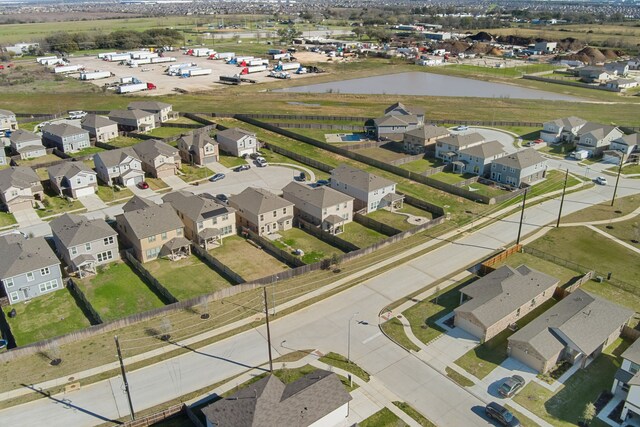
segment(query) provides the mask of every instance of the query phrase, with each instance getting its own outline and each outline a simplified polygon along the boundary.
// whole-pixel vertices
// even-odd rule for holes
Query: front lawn
[[[357,424],[360,427],[404,427],[408,425],[403,421],[390,410],[386,407],[381,410],[375,413],[366,419]]]
[[[190,182],[203,180],[213,175],[214,172],[206,167],[197,167],[186,164],[182,164],[180,171],[185,175],[178,175],[182,180],[188,183]]]
[[[172,261],[165,259],[160,259],[144,264],[146,269],[179,300],[183,300],[214,292],[220,289],[231,286],[228,281],[201,261],[196,256],[192,255],[187,258],[182,259],[178,261]]]
[[[224,238],[222,247],[214,248],[208,252],[233,271],[237,273],[247,281],[249,281],[274,274],[290,268],[266,252],[257,248],[238,235]]]
[[[119,187],[120,189],[115,188],[117,187],[111,187],[104,185],[99,185],[97,189],[96,193],[100,199],[106,203],[109,203],[121,199],[127,199],[133,196],[132,191],[128,188],[124,187]]]
[[[406,402],[394,401],[393,404],[404,412],[416,421],[420,426],[425,427],[436,427],[436,425],[429,420],[414,408],[407,403]]]
[[[33,299],[26,303],[19,303],[14,305],[3,307],[7,319],[18,346],[21,346],[62,335],[88,327],[90,323],[81,310],[68,290],[64,288]],[[16,309],[17,316],[11,319],[7,314],[11,309]]]
[[[628,214],[632,212],[640,206],[640,195],[625,196],[627,197],[616,198],[613,208],[610,204],[610,201],[588,207],[584,209],[561,218],[563,223],[599,221],[614,219]]]
[[[41,202],[45,209],[37,209],[36,211],[39,217],[47,217],[53,215],[61,214],[66,212],[80,210],[85,210],[84,207],[80,201],[73,199],[68,199],[64,197],[56,196],[51,193],[46,193],[42,202]]]
[[[395,228],[402,231],[415,227],[415,226],[407,222],[408,217],[404,215],[388,211],[389,210],[380,209],[376,211],[366,215],[370,218]]]
[[[290,252],[296,249],[301,249],[305,254],[300,258],[307,264],[311,264],[326,258],[331,258],[333,254],[340,255],[344,253],[341,250],[298,228],[293,228],[283,232],[279,232],[282,238],[273,242],[282,249]]]
[[[545,153],[557,157],[563,158],[567,156],[570,152],[574,151],[576,147],[574,143],[563,143],[559,144],[549,144],[537,150],[541,153]]]
[[[150,189],[157,191],[167,189],[169,188],[169,185],[165,183],[162,179],[150,177],[146,177],[145,180],[148,184]]]
[[[381,328],[384,333],[395,341],[400,345],[406,349],[416,351],[416,352],[421,349],[411,341],[405,332],[403,324],[398,318],[394,317],[381,324]]]
[[[224,154],[220,153],[219,158],[219,163],[228,168],[234,168],[243,164],[244,164],[248,163],[243,159],[239,157]]]
[[[16,222],[15,218],[12,213],[4,212],[0,212],[0,227],[4,227],[12,225],[17,223]]]
[[[163,302],[150,289],[134,271],[129,265],[123,262],[116,262],[99,269],[98,274],[76,281],[89,301],[104,321],[117,319],[163,306]]]
[[[640,165],[638,164],[629,164],[631,165],[623,166],[622,173],[623,174],[627,175],[636,174],[640,174]],[[618,170],[618,166],[617,167],[609,169],[609,170],[617,174]]]
[[[340,239],[346,240],[354,244],[360,248],[364,248],[370,246],[379,241],[388,237],[378,232],[355,222],[351,222],[344,226],[344,232],[339,235]]]

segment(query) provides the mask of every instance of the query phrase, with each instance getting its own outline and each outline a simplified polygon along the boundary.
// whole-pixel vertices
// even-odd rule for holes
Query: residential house
[[[588,122],[578,117],[572,116],[571,117],[563,118],[550,121],[543,123],[543,129],[540,133],[540,138],[547,143],[572,142],[577,137],[579,130]]]
[[[453,162],[454,172],[457,168],[460,173],[465,173],[477,175],[484,177],[488,177],[490,173],[491,165],[493,161],[506,155],[507,153],[500,142],[496,141],[489,141],[484,143],[463,149],[458,152],[458,160]]]
[[[118,123],[105,117],[94,114],[89,114],[82,119],[81,124],[81,128],[89,132],[91,138],[94,138],[96,141],[105,143],[119,136],[118,127]]]
[[[277,377],[271,374],[241,389],[229,397],[220,399],[202,409],[208,427],[220,426],[249,427],[257,426],[318,427],[329,427],[346,425],[349,412],[348,405],[352,399],[351,395],[347,392],[336,374],[325,370],[318,369],[286,385]]]
[[[60,266],[60,262],[43,237],[26,238],[18,234],[0,236],[0,281],[9,300],[10,304],[26,301],[44,294],[49,293],[64,287]]]
[[[330,185],[332,189],[339,191],[354,198],[354,208],[357,212],[362,210],[366,214],[380,209],[387,208],[392,211],[402,208],[404,197],[395,193],[396,189],[396,183],[388,179],[371,174],[365,171],[342,164],[331,171]]]
[[[163,202],[171,205],[177,213],[184,225],[185,237],[207,250],[222,245],[224,238],[236,234],[236,214],[233,208],[220,204],[214,197],[206,193],[196,195],[184,192],[173,192],[163,196]]]
[[[144,173],[140,159],[134,150],[130,147],[105,151],[96,154],[93,158],[98,178],[109,186],[115,185],[126,186],[135,186],[144,180]]]
[[[176,113],[172,113],[172,105],[167,103],[160,102],[154,101],[140,101],[136,102],[132,102],[126,107],[130,110],[140,110],[154,114],[155,123],[163,123],[173,118],[178,115]]]
[[[259,146],[255,133],[252,133],[239,128],[231,128],[220,131],[216,134],[216,139],[219,144],[222,151],[231,155],[239,157],[252,154],[258,151]]]
[[[133,253],[137,260],[143,263],[162,257],[166,257],[172,260],[177,260],[190,254],[190,241],[184,237],[184,225],[170,203],[158,205],[148,200],[135,196],[123,206],[123,214],[116,216],[116,226],[121,238],[125,243],[133,248]]]
[[[396,103],[386,108],[383,116],[372,120],[368,120],[365,124],[369,132],[373,133],[377,139],[387,139],[402,140],[405,132],[418,128],[424,124],[424,110],[417,107],[408,107],[401,103]]]
[[[633,316],[634,312],[600,297],[579,289],[570,294],[548,310],[508,338],[508,352],[510,356],[541,373],[546,373],[563,360],[584,367],[588,361],[593,359],[618,338],[623,327]]]
[[[525,184],[529,184],[545,179],[547,170],[546,159],[539,153],[535,149],[529,148],[497,159],[492,162],[490,170],[491,172],[490,179],[503,184],[518,188]]]
[[[219,161],[219,144],[210,137],[208,133],[204,132],[194,132],[182,136],[178,139],[177,144],[178,149],[183,162],[204,166],[210,163]]]
[[[90,147],[90,141],[89,134],[86,130],[64,123],[60,124],[50,124],[43,127],[42,132],[43,141],[46,146],[56,148],[60,151],[66,153],[74,153]]]
[[[354,198],[343,193],[326,186],[314,187],[293,181],[283,188],[283,198],[291,202],[295,205],[294,211],[296,217],[300,218],[332,234],[339,234],[344,230],[344,226],[353,221],[353,206]]]
[[[181,166],[181,161],[178,149],[167,144],[159,140],[152,139],[146,140],[137,144],[132,147],[140,160],[142,165],[142,169],[147,173],[156,178],[161,178],[176,175],[178,170]]]
[[[18,123],[16,117],[14,113],[8,110],[0,109],[0,131],[13,131],[18,129]]]
[[[454,324],[484,342],[489,340],[518,321],[552,297],[559,282],[556,278],[535,270],[525,265],[515,268],[505,265],[461,289],[461,305],[454,310],[455,315]]]
[[[604,67],[600,66],[585,66],[587,67],[578,68],[576,71],[578,76],[582,82],[588,83],[592,83],[603,84],[610,80],[615,78],[618,74],[614,71],[607,71]]]
[[[629,70],[629,66],[628,61],[615,61],[617,62],[604,63],[604,70],[615,76],[624,77],[628,76]]]
[[[429,153],[433,155],[435,152],[436,141],[449,135],[449,130],[443,127],[430,125],[426,125],[406,132],[405,131],[403,141],[403,146],[405,153],[414,154]]]
[[[640,371],[640,340],[636,340],[633,344],[626,349],[621,355],[622,361],[621,367],[616,371],[611,392],[614,395],[624,395],[624,402],[621,414],[619,418],[623,421],[620,425],[627,425],[626,421],[633,418],[640,418],[640,374],[637,373]]]
[[[424,109],[419,107],[407,106],[399,102],[393,104],[385,109],[384,114],[388,116],[415,116],[420,123],[424,123],[425,113]]]
[[[236,210],[236,219],[239,226],[248,228],[260,235],[268,234],[280,231],[285,231],[292,228],[293,222],[294,204],[265,189],[249,187],[240,193],[229,197],[229,205]]]
[[[50,222],[53,240],[58,256],[63,260],[70,270],[82,278],[86,275],[98,273],[96,267],[120,260],[117,232],[102,219],[89,219],[81,215],[65,213]]]
[[[10,143],[12,151],[20,155],[20,158],[24,160],[34,158],[41,157],[47,154],[46,149],[42,143],[42,140],[40,136],[32,132],[24,130],[17,130],[12,132],[10,138]]]
[[[628,135],[624,135],[611,141],[610,149],[622,152],[627,155],[640,148],[640,134],[638,133]]]
[[[43,188],[41,184],[40,179],[33,169],[26,167],[16,166],[0,170],[0,202],[2,209],[10,213],[35,207],[35,202],[43,200]]]
[[[446,162],[452,162],[456,160],[458,156],[458,152],[463,149],[469,148],[484,143],[485,141],[484,137],[480,134],[475,132],[464,134],[454,134],[439,139],[436,143],[435,152],[435,156]]]
[[[628,65],[630,70],[639,70],[640,68],[640,57],[635,57],[637,58],[633,58],[628,61]]]
[[[110,120],[116,122],[120,131],[129,132],[147,132],[157,127],[154,113],[135,109],[133,110],[114,110],[110,112],[108,116]]]
[[[64,162],[48,167],[48,174],[52,189],[60,195],[75,198],[88,195],[95,194],[97,187],[97,173],[91,169],[82,162]]]
[[[622,91],[631,88],[637,87],[640,83],[636,79],[630,78],[627,79],[623,78],[612,80],[606,83],[606,87],[609,88],[614,89],[618,91]]]
[[[589,122],[583,126],[579,132],[579,139],[576,145],[576,151],[583,150],[588,152],[590,157],[600,156],[604,150],[608,149],[612,141],[621,137],[625,134],[613,125],[606,125]]]

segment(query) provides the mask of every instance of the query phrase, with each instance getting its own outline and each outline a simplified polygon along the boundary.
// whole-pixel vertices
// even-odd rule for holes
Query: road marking
[[[368,338],[363,341],[362,340],[362,344],[367,344],[369,342],[382,335],[382,332],[379,332]]]

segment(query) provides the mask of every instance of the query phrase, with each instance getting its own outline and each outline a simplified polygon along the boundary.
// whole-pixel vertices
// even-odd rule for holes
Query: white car
[[[83,111],[70,111],[69,114],[69,119],[82,119],[87,116],[87,113]]]
[[[263,157],[257,157],[255,160],[258,166],[261,167],[266,167],[268,164],[265,158]]]
[[[602,176],[598,176],[595,180],[596,183],[600,185],[607,185],[607,180],[606,178]]]
[[[459,131],[467,131],[469,129],[468,126],[462,125],[460,125],[456,127],[455,126],[454,130]]]

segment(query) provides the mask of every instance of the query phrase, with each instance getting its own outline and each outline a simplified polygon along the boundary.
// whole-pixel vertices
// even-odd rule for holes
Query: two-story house
[[[90,147],[90,143],[89,132],[83,129],[64,123],[60,124],[50,124],[45,126],[42,130],[42,136],[44,144],[49,147],[56,148],[62,152],[67,153],[74,153]]]
[[[116,227],[122,241],[133,249],[134,256],[142,263],[162,257],[166,257],[172,260],[177,260],[191,253],[191,242],[184,237],[184,226],[180,218],[170,204],[158,205],[150,201],[135,196],[123,206],[123,214],[116,216]]]
[[[97,173],[82,162],[64,162],[48,167],[48,174],[52,189],[60,195],[75,198],[88,195],[95,194],[97,187]]]
[[[152,139],[146,140],[137,144],[132,147],[142,164],[142,169],[147,173],[156,178],[161,178],[176,175],[177,171],[181,166],[181,161],[178,149],[167,144],[159,140]]]
[[[230,128],[225,130],[219,131],[216,135],[216,139],[219,144],[222,151],[231,155],[239,157],[252,154],[258,151],[259,144],[255,134],[239,128]]]
[[[96,274],[98,266],[120,260],[117,232],[102,219],[88,219],[81,215],[65,213],[51,221],[50,225],[57,254],[69,268],[71,272],[75,272],[80,278],[90,274]]]
[[[604,163],[620,164],[620,161],[624,162],[628,161],[630,155],[640,148],[640,133],[633,133],[635,134],[626,135],[611,141],[609,149],[604,151],[602,159]]]
[[[218,143],[211,138],[206,132],[194,132],[182,136],[177,140],[177,145],[182,161],[190,164],[205,165],[219,160],[219,148]]]
[[[89,114],[82,119],[81,124],[81,128],[89,132],[91,138],[94,138],[96,141],[105,143],[119,136],[118,127],[118,123],[105,117],[94,114]]]
[[[562,142],[572,142],[577,137],[580,130],[587,122],[586,120],[573,116],[562,118],[546,122],[543,123],[543,128],[540,133],[540,138],[544,141],[552,144]]]
[[[60,266],[60,262],[43,237],[36,237],[27,239],[23,236],[18,234],[12,234],[0,237],[0,281],[9,300],[10,304],[26,301],[44,294],[60,289],[64,287]]]
[[[178,191],[163,196],[164,203],[169,204],[174,208],[184,225],[186,237],[206,250],[221,246],[224,238],[236,234],[236,214],[233,208],[220,204],[214,197],[206,193],[196,195],[189,193]]]
[[[104,151],[94,155],[94,163],[98,178],[109,186],[115,185],[126,186],[135,186],[144,180],[144,172],[142,168],[142,164],[138,156],[131,147],[126,147],[120,149]]]
[[[10,137],[10,141],[11,151],[20,155],[20,158],[24,160],[28,159],[41,157],[46,155],[46,149],[42,143],[42,140],[40,136],[32,132],[20,129],[19,130],[13,131]]]
[[[507,153],[504,149],[502,144],[497,141],[489,141],[484,143],[463,149],[458,152],[458,160],[453,162],[454,170],[459,169],[459,173],[465,173],[477,175],[484,177],[489,176],[491,165],[493,161],[506,155]]]
[[[385,109],[384,115],[371,121],[372,126],[367,126],[374,134],[377,139],[387,138],[386,139],[402,140],[405,132],[418,128],[424,124],[424,110],[420,108],[407,106],[401,103],[396,103]]]
[[[132,131],[137,132],[147,132],[157,127],[154,113],[135,109],[133,110],[113,110],[108,114],[108,118],[112,121],[117,123],[119,131],[130,132]]]
[[[344,231],[344,226],[353,221],[353,206],[354,198],[329,187],[323,186],[313,188],[313,187],[293,181],[283,188],[283,198],[295,204],[294,212],[296,217],[300,218],[332,234],[338,234]]]
[[[0,109],[0,131],[13,131],[18,129],[17,119],[14,113],[8,110]]]
[[[532,148],[529,148],[515,153],[498,158],[492,162],[490,170],[491,172],[490,179],[503,184],[518,188],[523,184],[532,184],[545,178],[547,169],[546,160],[542,155]]]
[[[626,349],[621,355],[622,359],[622,364],[615,374],[611,393],[615,395],[623,394],[624,398],[624,402],[620,419],[624,422],[620,425],[626,425],[625,421],[631,418],[640,418],[640,340],[636,340],[633,344]]]
[[[435,150],[435,156],[440,159],[446,162],[452,162],[458,159],[458,151],[485,143],[485,140],[481,134],[474,132],[465,134],[455,134],[444,137],[437,140]]]
[[[154,101],[137,101],[129,103],[127,108],[130,110],[140,110],[155,114],[154,115],[156,124],[163,123],[174,117],[178,113],[172,113],[172,105],[167,103],[160,102]]]
[[[433,155],[435,152],[436,141],[449,135],[449,132],[447,128],[430,125],[426,125],[415,129],[411,130],[404,133],[403,142],[403,146],[405,153],[412,154],[416,154],[427,153]]]
[[[241,227],[245,227],[261,235],[273,233],[280,231],[285,231],[292,228],[294,211],[294,204],[265,189],[249,187],[240,193],[229,197],[229,205],[236,210],[236,215],[237,225]]]
[[[43,188],[41,184],[40,179],[33,169],[26,167],[16,166],[0,170],[0,202],[2,209],[8,212],[14,212],[35,207],[37,201],[43,200]]]
[[[396,183],[385,178],[374,175],[362,170],[354,168],[345,164],[341,164],[331,172],[330,185],[332,189],[339,191],[354,198],[354,209],[357,211],[362,211],[366,214],[383,208],[387,208],[392,211],[402,208],[404,197],[395,193],[396,187]]]
[[[576,145],[576,150],[579,151],[583,150],[588,152],[590,157],[600,156],[606,149],[608,149],[612,141],[621,137],[625,134],[615,126],[611,125],[606,125],[589,122],[579,130],[579,139]]]

